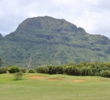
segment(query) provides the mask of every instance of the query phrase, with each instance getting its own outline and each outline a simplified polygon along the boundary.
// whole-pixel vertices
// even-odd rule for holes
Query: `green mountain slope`
[[[84,29],[79,27],[79,28],[75,25],[66,21],[67,20],[61,19],[56,19],[51,17],[45,16],[46,17],[41,17],[29,18],[23,21],[18,27],[15,31],[4,37],[3,38],[0,34],[0,54],[4,62],[2,63],[5,65],[16,64],[22,66],[34,66],[51,64],[60,65],[58,64],[63,64],[71,62],[75,62],[90,61],[101,61],[99,62],[106,61],[110,61],[110,41],[107,37],[99,35],[91,35],[87,33]]]

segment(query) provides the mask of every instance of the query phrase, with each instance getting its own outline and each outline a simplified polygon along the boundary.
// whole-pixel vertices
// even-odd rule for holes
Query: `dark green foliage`
[[[17,72],[15,73],[14,74],[15,80],[20,80],[22,78],[23,74],[22,72]]]
[[[89,67],[82,67],[81,70],[81,75],[84,76],[91,76],[92,74],[92,69]]]
[[[7,73],[7,68],[2,67],[1,69],[0,67],[0,74]]]
[[[99,35],[91,35],[86,32],[83,28],[79,28],[78,29],[76,25],[70,23],[63,19],[56,19],[51,17],[45,16],[46,17],[29,18],[23,21],[14,32],[4,37],[0,36],[0,56],[3,60],[3,66],[6,66],[10,64],[25,67],[27,67],[27,62],[29,62],[31,57],[31,61],[30,66],[34,67],[42,65],[49,65],[47,64],[58,65],[65,64],[69,62],[73,62],[77,63],[82,62],[90,62],[88,61],[95,62],[99,62],[110,61],[110,41],[107,37]]]
[[[54,67],[56,68],[56,74],[63,74],[64,72],[63,66],[58,66]]]
[[[63,70],[64,68],[64,73],[70,75],[78,75],[79,76],[81,72],[80,73],[80,69],[81,68],[77,67],[77,65],[73,63],[69,63],[69,64],[64,65]]]
[[[83,63],[79,63],[77,64],[71,63],[63,65],[57,66],[49,65],[51,66],[41,66],[40,68],[40,66],[36,68],[36,70],[38,73],[53,74],[65,74],[69,75],[82,76],[97,76],[110,77],[110,63],[106,63],[92,62],[81,62]]]
[[[48,65],[50,66],[45,66],[37,67],[36,70],[38,73],[53,74],[63,74],[63,67],[62,66],[58,66]]]
[[[40,66],[36,68],[36,70],[39,74],[40,73],[48,74],[49,70],[50,69],[46,66]]]
[[[26,73],[27,71],[27,69],[25,68],[20,68],[20,72]]]
[[[80,69],[75,66],[68,66],[64,68],[64,72],[69,75],[78,75],[79,77],[80,73]]]
[[[54,66],[47,66],[49,70],[48,69],[48,74],[56,74],[57,72],[57,68]]]
[[[110,78],[110,71],[108,70],[104,70],[100,72],[100,76],[105,77],[106,77]]]
[[[12,66],[8,68],[8,72],[11,73],[15,73],[20,71],[21,70],[17,67],[19,66]]]
[[[30,69],[29,68],[28,73],[35,73],[35,70],[34,69]]]

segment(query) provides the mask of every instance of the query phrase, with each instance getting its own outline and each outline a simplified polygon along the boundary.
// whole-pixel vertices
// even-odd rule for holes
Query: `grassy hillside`
[[[87,33],[84,29],[73,24],[63,19],[56,19],[51,17],[45,16],[46,17],[29,18],[23,21],[18,27],[15,31],[4,37],[0,36],[0,56],[3,60],[3,65],[7,65],[14,64],[21,65],[19,66],[24,67],[28,66],[30,59],[31,61],[31,67],[35,67],[39,65],[44,65],[51,64],[58,65],[67,63],[72,62],[76,62],[74,63],[86,61],[87,62],[89,61],[94,62],[92,61],[105,62],[110,61],[110,41],[107,37],[99,35],[91,35]]]
[[[80,77],[75,76],[59,75],[49,75],[39,74],[35,73],[37,74],[25,74],[22,80],[17,80],[19,81],[14,80],[14,78],[12,74],[4,74],[0,75],[0,95],[0,99],[3,100],[45,100],[74,100],[109,100],[110,96],[109,94],[110,92],[110,81],[108,78],[96,77],[87,76],[83,77],[79,76]]]

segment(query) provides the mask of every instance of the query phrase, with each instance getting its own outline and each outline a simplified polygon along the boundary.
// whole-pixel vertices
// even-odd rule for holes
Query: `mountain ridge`
[[[76,62],[74,63],[86,61],[89,62],[98,61],[109,61],[110,59],[110,39],[102,35],[94,35],[87,33],[84,29],[73,24],[63,19],[57,19],[52,17],[46,16],[43,17],[39,17],[29,18],[23,21],[18,27],[15,31],[5,36],[0,35],[0,42],[1,40],[0,47],[0,55],[3,59],[3,65],[16,64],[24,67],[28,66],[28,63],[31,58],[32,61],[30,66],[34,66],[52,64],[58,65],[67,63],[72,62]]]

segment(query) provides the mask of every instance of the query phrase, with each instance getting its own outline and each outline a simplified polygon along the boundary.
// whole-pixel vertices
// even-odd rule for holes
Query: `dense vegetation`
[[[56,65],[65,64],[71,62],[79,63],[80,62],[105,62],[110,61],[110,41],[107,37],[99,35],[92,35],[87,33],[84,29],[79,27],[79,28],[75,25],[66,21],[67,20],[61,19],[56,19],[51,17],[45,16],[46,17],[29,18],[23,21],[18,27],[15,31],[4,37],[0,34],[0,56],[3,60],[3,66],[12,65],[18,65],[22,67],[35,67],[40,65],[44,65],[51,64]]]
[[[12,73],[16,73],[20,74],[17,72],[27,73],[25,72],[31,73],[35,73],[35,72],[39,73],[48,74],[64,74],[78,76],[96,76],[109,77],[110,79],[110,63],[106,63],[92,62],[89,63],[85,62],[81,62],[83,63],[79,63],[77,64],[71,63],[63,65],[57,66],[50,65],[46,66],[40,66],[35,69],[37,70],[30,68],[21,68],[17,66],[9,66],[5,68],[0,68],[0,74],[7,73],[7,72]]]
[[[110,77],[110,63],[97,63],[99,62],[89,63],[84,62],[76,64],[72,63],[61,66],[50,66],[52,65],[48,66],[43,66],[37,67],[36,71],[39,73],[52,74],[65,74],[69,75],[82,76],[99,76],[106,77]]]

